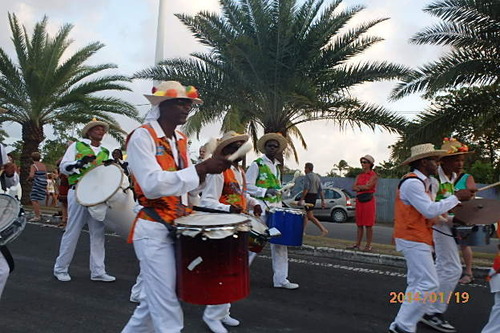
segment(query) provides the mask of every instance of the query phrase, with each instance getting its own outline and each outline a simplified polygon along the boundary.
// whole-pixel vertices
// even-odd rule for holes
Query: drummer
[[[422,299],[427,294],[436,293],[439,287],[439,281],[432,254],[433,250],[432,226],[439,216],[447,212],[454,207],[461,201],[470,200],[473,196],[473,192],[467,189],[461,190],[438,202],[434,201],[437,188],[437,181],[430,176],[437,174],[438,164],[438,158],[446,154],[446,150],[435,150],[431,143],[411,146],[411,156],[402,163],[402,165],[410,165],[412,171],[404,176],[398,186],[395,203],[395,218],[394,235],[396,246],[396,250],[402,252],[406,260],[407,266],[407,287],[405,295],[410,295],[410,299],[405,299],[396,317],[389,327],[389,332],[395,333],[416,332],[417,324],[428,311],[431,304]],[[440,315],[436,315],[431,317],[441,322],[441,332],[455,332],[454,328],[448,329],[448,324]]]
[[[438,294],[442,293],[447,296],[454,291],[462,273],[462,267],[455,238],[451,237],[452,233],[452,225],[453,215],[445,213],[437,222],[434,226],[433,234],[434,248],[436,257],[435,262],[436,270],[438,275],[439,283]],[[455,191],[454,183],[457,179],[457,166],[463,168],[464,156],[470,153],[467,146],[454,139],[445,138],[441,147],[447,153],[441,157],[438,168],[438,186],[435,201],[440,201],[452,195]],[[455,332],[454,327],[443,318],[448,306],[448,302],[432,302],[422,320],[423,323],[437,330],[441,331],[445,329],[449,332]],[[470,190],[474,192],[477,190],[474,185]]]
[[[280,162],[276,159],[285,149],[287,145],[287,140],[279,133],[267,133],[258,140],[257,147],[264,155],[253,162],[247,170],[247,186],[249,194],[258,199],[262,207],[282,207],[282,199],[280,191],[281,187],[281,177],[279,169]],[[288,254],[286,245],[274,244],[271,243],[272,264],[274,273],[273,280],[273,284],[275,288],[282,288],[291,290],[299,288],[298,283],[293,283],[288,280]],[[263,220],[265,220],[265,214],[263,214]]]
[[[207,176],[201,199],[201,206],[214,209],[238,214],[243,212],[248,213],[248,209],[252,209],[255,216],[259,216],[263,213],[258,201],[250,196],[246,191],[245,174],[244,170],[239,164],[243,157],[237,159],[232,163],[231,167],[220,174],[215,174]],[[229,326],[238,326],[240,322],[230,316],[229,312],[231,304],[208,305],[205,310],[203,315],[203,319],[213,333],[223,333],[227,331],[222,324]],[[237,151],[250,137],[245,134],[239,134],[233,131],[229,131],[220,139],[213,155],[216,156],[228,157]]]
[[[227,160],[218,158],[210,158],[196,165],[192,165],[188,155],[188,139],[184,134],[176,130],[177,126],[185,123],[192,108],[202,102],[195,87],[182,85],[175,81],[165,81],[153,88],[153,94],[143,95],[151,102],[152,107],[146,118],[146,123],[130,134],[127,147],[129,166],[135,180],[134,190],[140,204],[144,207],[139,213],[131,231],[130,240],[133,241],[135,251],[140,263],[142,282],[139,304],[123,331],[128,333],[145,332],[180,332],[183,328],[183,313],[176,292],[176,269],[173,239],[169,237],[169,229],[176,218],[190,214],[191,210],[188,206],[188,192],[195,190],[204,181],[207,174],[217,174],[230,167],[231,163]]]
[[[4,145],[0,143],[0,164],[1,174],[0,176],[2,189],[5,193],[8,188],[13,186],[17,186],[19,182],[19,177],[16,171],[16,165],[9,161]],[[14,269],[14,262],[11,254],[6,245],[0,247],[0,299],[9,275]],[[0,113],[2,113],[5,109],[0,108]]]
[[[59,254],[55,262],[53,274],[60,282],[67,282],[71,280],[68,270],[71,263],[82,228],[87,224],[90,237],[90,259],[91,281],[112,282],[117,278],[106,273],[105,266],[105,227],[103,221],[98,221],[91,216],[87,207],[80,205],[77,200],[75,190],[78,181],[87,173],[110,158],[109,150],[100,143],[110,126],[105,122],[94,119],[87,124],[82,130],[83,139],[71,144],[66,151],[60,164],[60,171],[68,176],[68,182],[70,186],[67,197],[68,203],[68,221],[60,243]]]

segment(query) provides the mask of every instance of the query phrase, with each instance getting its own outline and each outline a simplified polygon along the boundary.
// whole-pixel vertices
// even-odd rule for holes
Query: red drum
[[[236,301],[248,296],[250,289],[248,258],[248,233],[250,229],[250,224],[248,219],[245,215],[237,214],[196,213],[174,220],[177,227],[176,255],[177,277],[177,293],[179,298],[188,303],[206,305],[222,304]]]
[[[249,235],[248,250],[256,253],[260,253],[267,243],[270,237],[269,236],[268,229],[266,225],[265,226],[258,217],[248,216],[251,222],[251,231]]]

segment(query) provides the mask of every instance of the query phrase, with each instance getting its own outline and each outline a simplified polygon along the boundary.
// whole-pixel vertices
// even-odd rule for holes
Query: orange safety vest
[[[223,187],[222,194],[219,200],[222,203],[228,205],[232,205],[240,208],[245,211],[247,208],[247,201],[245,195],[247,191],[245,178],[244,171],[240,169],[243,179],[243,187],[242,189],[236,178],[234,171],[230,168],[223,171],[224,182]]]
[[[188,215],[192,213],[192,209],[183,204],[179,196],[166,196],[155,199],[150,199],[145,196],[143,191],[133,175],[132,177],[135,194],[140,205],[153,208],[163,220],[171,224],[176,218]],[[169,171],[173,172],[181,169],[181,166],[178,166],[175,160],[169,143],[166,138],[158,138],[156,133],[150,124],[145,124],[140,127],[147,129],[155,143],[156,151],[155,156],[158,163],[164,171]],[[182,160],[183,169],[188,165],[187,138],[184,134],[180,133],[181,137],[177,142],[177,147],[179,156]],[[134,222],[127,241],[132,242],[133,236],[133,232],[137,219],[143,219],[158,222],[141,210],[138,214]]]
[[[402,178],[397,190],[395,202],[395,215],[394,234],[394,238],[399,238],[411,241],[425,243],[432,246],[433,244],[433,232],[432,230],[433,220],[426,219],[420,212],[412,206],[404,203],[400,198],[400,187],[405,180],[412,178],[421,179],[414,173],[409,173]]]

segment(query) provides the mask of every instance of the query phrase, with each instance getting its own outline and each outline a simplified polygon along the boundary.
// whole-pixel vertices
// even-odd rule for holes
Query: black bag
[[[360,193],[362,194],[357,194],[356,197],[357,198],[359,202],[368,202],[372,200],[373,198],[373,193]]]

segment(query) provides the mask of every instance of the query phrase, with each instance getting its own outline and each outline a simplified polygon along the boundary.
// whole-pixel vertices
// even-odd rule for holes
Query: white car
[[[334,187],[324,187],[324,192],[326,208],[324,209],[321,208],[321,199],[318,197],[313,213],[315,217],[322,219],[329,219],[334,222],[338,223],[342,223],[355,216],[355,209],[356,201],[355,197],[346,190]],[[302,192],[297,193],[297,194],[283,200],[283,204],[285,207],[296,208],[301,208],[297,204],[301,196]]]

